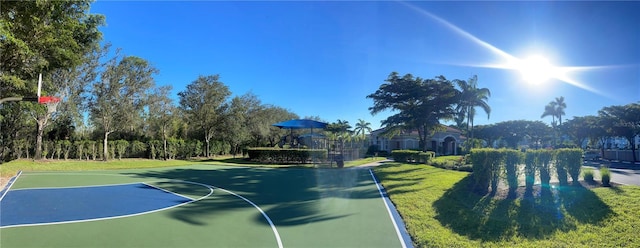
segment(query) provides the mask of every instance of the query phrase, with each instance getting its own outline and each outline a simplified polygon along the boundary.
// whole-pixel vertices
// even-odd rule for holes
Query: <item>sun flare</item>
[[[516,66],[516,70],[518,70],[522,76],[523,80],[531,84],[541,84],[546,82],[550,79],[556,77],[556,68],[544,57],[540,55],[534,55],[520,61]]]

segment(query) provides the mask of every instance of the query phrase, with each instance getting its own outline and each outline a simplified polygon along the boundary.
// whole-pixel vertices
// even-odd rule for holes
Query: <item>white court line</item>
[[[178,193],[174,192],[158,187],[157,187],[153,185],[148,184],[148,183],[143,182],[140,184],[143,184],[156,189],[168,193],[184,198],[188,199],[192,201],[196,201],[193,198],[182,195]]]
[[[387,211],[395,229],[397,236],[401,243],[401,247],[405,248],[407,247],[405,242],[399,229],[398,225],[395,220],[393,216],[390,208],[385,200],[385,197],[382,191],[381,187],[378,183],[371,169],[369,169],[369,172],[372,177],[372,178],[375,183],[382,200],[383,201]]]
[[[0,197],[0,202],[9,191],[15,182],[22,173],[22,171],[19,171],[17,175],[14,178],[10,179],[10,180],[7,187],[4,191],[4,192]]]
[[[130,183],[110,184],[93,185],[81,186],[74,186],[54,187],[56,186],[50,187],[43,187],[25,188],[21,188],[12,190],[12,191],[31,190],[36,190],[57,189],[65,189],[86,188],[106,187],[115,186],[121,186],[128,185],[141,184],[145,184],[143,183],[137,182],[134,182]]]
[[[212,195],[215,189],[219,189],[225,192],[241,199],[250,204],[259,211],[269,224],[275,236],[279,248],[283,248],[281,238],[273,222],[270,218],[261,208],[251,201],[244,197],[231,191],[218,187],[201,183],[189,181],[170,179],[162,180],[150,181],[153,182],[168,182],[166,181],[180,182],[208,187],[211,191],[206,195],[195,200],[164,208],[150,211],[126,215],[91,219],[71,221],[53,222],[47,223],[27,224],[6,226],[0,227],[0,229],[13,227],[36,226],[53,225],[58,224],[79,223],[84,222],[105,220],[114,219],[137,216],[150,213],[158,212],[178,207],[198,201],[199,201]],[[128,183],[126,184],[116,184],[116,185],[139,184],[137,183]],[[98,187],[96,186],[86,186],[89,187]],[[188,196],[184,198],[191,199]],[[158,188],[150,185],[149,186],[156,188]],[[174,193],[169,191],[165,192]],[[53,172],[48,174],[54,174]],[[92,173],[87,175],[93,175]],[[107,184],[102,186],[108,186]],[[66,173],[72,175],[74,174]],[[141,183],[147,185],[146,183]],[[157,189],[164,190],[159,188]]]
[[[106,220],[137,216],[152,213],[158,212],[178,207],[198,201],[207,197],[213,194],[213,187],[207,185],[194,182],[185,181],[179,180],[164,180],[167,181],[175,181],[193,184],[200,185],[204,186],[210,189],[209,194],[198,199],[171,206],[159,209],[131,214],[125,215],[116,216],[99,218],[79,220],[70,221],[50,222],[45,223],[25,224],[4,226],[0,227],[0,229],[17,227],[36,226],[52,225],[63,224],[78,223],[94,221]],[[117,185],[122,185],[121,183]]]
[[[268,222],[272,229],[276,237],[277,242],[279,248],[283,248],[282,242],[279,234],[275,226],[272,221],[269,217],[261,208],[251,201],[246,198],[228,190],[213,186],[216,188],[226,192],[235,196],[242,199],[255,207],[263,216]]]

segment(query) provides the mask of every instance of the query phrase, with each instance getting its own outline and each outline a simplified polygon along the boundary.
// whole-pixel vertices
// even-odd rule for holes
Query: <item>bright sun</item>
[[[538,55],[534,55],[519,61],[515,64],[515,69],[519,71],[526,82],[536,85],[544,83],[550,79],[557,77],[557,68],[550,64],[550,63],[545,57]]]

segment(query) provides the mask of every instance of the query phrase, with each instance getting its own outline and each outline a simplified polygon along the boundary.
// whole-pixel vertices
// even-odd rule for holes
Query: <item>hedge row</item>
[[[313,160],[326,161],[328,155],[327,150],[321,149],[290,149],[268,148],[249,148],[247,151],[250,160],[263,163],[305,163],[309,162]]]
[[[100,140],[77,140],[73,141],[67,140],[61,140],[57,141],[44,141],[42,154],[45,159],[72,159],[103,160],[103,142]],[[160,140],[151,140],[146,142],[121,140],[112,140],[108,142],[108,159],[135,158],[141,158],[160,159],[164,158],[164,143]],[[186,158],[202,155],[204,150],[204,144],[198,140],[168,139],[166,155],[167,159]],[[33,148],[27,140],[17,140],[14,153],[18,159],[25,155],[28,159],[34,153]],[[221,142],[214,142],[211,147],[212,153],[217,154],[229,149],[229,146]]]
[[[582,164],[582,150],[565,148],[556,150],[530,150],[526,152],[522,152],[517,150],[484,148],[482,149],[472,149],[470,156],[471,162],[473,166],[473,176],[475,180],[474,190],[479,193],[484,194],[488,193],[490,187],[493,193],[497,190],[499,182],[502,178],[505,178],[510,191],[514,192],[517,188],[519,184],[518,179],[521,172],[520,167],[524,164],[525,185],[527,190],[531,190],[535,181],[536,174],[540,176],[541,185],[548,188],[553,167],[561,186],[568,185],[568,176],[571,176],[572,182],[577,184]]]
[[[435,152],[429,151],[425,152],[412,150],[394,150],[391,152],[391,156],[395,162],[409,162],[420,163],[425,164],[429,162],[429,160],[435,157]]]

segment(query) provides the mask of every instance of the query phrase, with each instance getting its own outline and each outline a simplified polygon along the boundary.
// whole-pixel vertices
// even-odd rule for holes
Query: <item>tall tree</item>
[[[159,72],[145,60],[138,57],[126,56],[119,60],[117,56],[108,61],[104,70],[101,74],[100,80],[95,82],[92,88],[88,106],[89,106],[91,121],[103,132],[103,159],[108,160],[108,138],[111,133],[122,130],[131,126],[131,124],[142,117],[144,109],[148,102],[147,96],[149,92],[155,85],[153,76]]]
[[[633,157],[633,162],[637,161],[635,137],[640,135],[640,103],[632,103],[622,106],[613,106],[605,107],[598,112],[600,117],[603,119],[607,126],[608,132],[613,136],[625,137],[631,146]]]
[[[460,115],[464,116],[467,121],[466,128],[469,133],[470,131],[470,136],[473,140],[473,134],[474,118],[476,113],[475,108],[480,107],[486,113],[488,118],[490,118],[491,109],[488,103],[488,100],[491,95],[489,88],[477,88],[477,75],[473,75],[468,81],[460,80],[454,80],[460,89],[459,98],[457,105],[456,110]]]
[[[555,119],[557,115],[557,113],[556,102],[550,102],[550,103],[546,105],[543,113],[540,118],[545,118],[543,117],[551,116],[552,118],[552,127],[554,127],[555,128],[557,123],[556,123]]]
[[[199,129],[203,134],[206,145],[205,156],[211,157],[210,148],[210,141],[216,133],[222,126],[223,117],[225,112],[227,98],[232,94],[227,86],[219,80],[219,75],[211,75],[209,76],[199,76],[197,79],[187,86],[186,90],[178,93],[180,99],[179,102],[180,108],[186,113],[188,121],[193,126]]]
[[[452,120],[455,114],[454,106],[457,102],[457,92],[452,83],[443,76],[439,76],[433,79],[427,79],[415,78],[410,74],[400,77],[397,72],[392,72],[376,92],[366,97],[374,100],[374,105],[368,109],[373,115],[385,110],[392,110],[397,112],[384,120],[383,119],[382,124],[385,128],[390,130],[413,129],[418,131],[420,139],[420,146],[424,151],[427,147],[426,139],[436,130],[441,127],[440,120],[446,119]]]
[[[171,88],[170,86],[156,87],[149,96],[149,101],[148,116],[147,120],[150,126],[151,131],[157,134],[163,140],[163,159],[167,160],[167,140],[171,130],[171,126],[175,117],[176,109],[169,95]]]
[[[564,101],[564,97],[562,96],[558,97],[556,97],[554,102],[555,108],[555,113],[558,118],[559,122],[559,125],[562,125],[562,116],[565,115],[565,110],[567,106],[565,102]]]
[[[562,128],[564,133],[568,134],[573,140],[575,144],[579,147],[583,147],[583,143],[589,139],[590,134],[594,132],[593,127],[595,125],[597,117],[593,116],[585,116],[583,117],[575,117],[572,119],[566,121]]]
[[[372,131],[371,127],[371,123],[361,119],[358,119],[358,123],[356,123],[354,131],[356,135],[358,135],[364,137],[368,131],[369,133]]]
[[[251,138],[251,131],[250,127],[255,123],[254,119],[258,117],[257,113],[259,112],[262,106],[257,96],[251,93],[248,93],[243,95],[232,98],[224,118],[225,128],[224,137],[231,147],[233,156],[241,152],[242,146],[247,144]]]
[[[0,91],[7,95],[23,95],[34,94],[34,83],[39,73],[47,75],[54,70],[62,68],[73,68],[81,63],[83,55],[87,52],[101,40],[102,34],[98,29],[104,22],[104,16],[89,13],[91,1],[87,0],[79,1],[2,1],[2,11],[0,11],[0,44]]]
[[[24,96],[34,96],[39,73],[45,75],[43,89],[45,93],[58,93],[59,85],[54,85],[55,81],[50,75],[59,70],[72,70],[83,63],[83,56],[97,46],[101,38],[101,33],[98,29],[104,22],[104,16],[89,13],[90,1],[3,1],[0,13],[0,64],[0,90],[4,97],[17,95]],[[49,119],[55,110],[56,103],[47,108],[35,104],[31,104],[28,109],[37,126],[36,139],[36,159],[41,158],[42,146],[42,137],[44,130],[50,123]],[[2,130],[13,133],[17,130]]]

